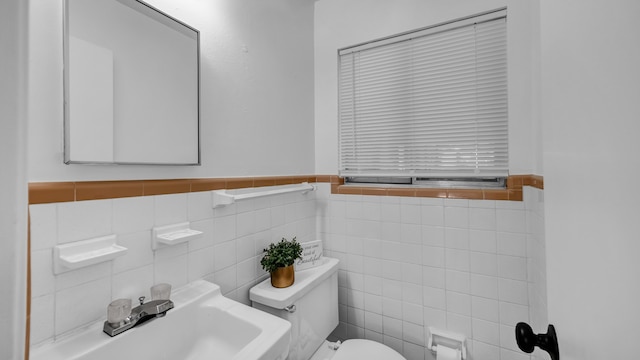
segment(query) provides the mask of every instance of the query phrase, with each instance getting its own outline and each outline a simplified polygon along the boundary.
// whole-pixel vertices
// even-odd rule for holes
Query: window
[[[506,10],[500,10],[339,50],[339,128],[340,176],[358,179],[391,179],[395,178],[424,179],[465,179],[500,178],[508,175],[508,130],[506,35]]]

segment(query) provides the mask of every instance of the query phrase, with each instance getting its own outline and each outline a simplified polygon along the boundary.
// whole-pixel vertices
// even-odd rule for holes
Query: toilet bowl
[[[323,257],[318,266],[295,272],[295,284],[287,288],[274,288],[268,279],[253,287],[250,291],[250,299],[254,307],[285,319],[291,323],[291,341],[287,360],[339,360],[356,359],[379,360],[406,360],[402,355],[385,345],[371,340],[357,339],[348,340],[339,345],[336,350],[328,348],[326,339],[338,325],[338,292],[337,273],[339,260],[333,258]]]

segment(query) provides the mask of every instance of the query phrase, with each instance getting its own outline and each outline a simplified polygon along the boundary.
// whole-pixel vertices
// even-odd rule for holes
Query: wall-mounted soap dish
[[[68,271],[112,260],[127,253],[127,248],[121,246],[116,244],[116,235],[107,236],[70,243],[56,246],[53,249],[53,254],[54,274],[59,274]]]
[[[190,228],[190,223],[187,222],[182,223],[152,228],[152,249],[155,250],[163,246],[170,246],[182,243],[201,237],[203,233],[202,231],[194,230]]]

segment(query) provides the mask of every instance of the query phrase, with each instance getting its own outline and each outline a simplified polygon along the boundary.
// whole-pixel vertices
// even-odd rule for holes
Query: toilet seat
[[[377,360],[405,360],[407,359],[394,350],[387,346],[374,341],[363,339],[350,339],[342,343],[332,359],[333,360],[352,360],[356,359]]]

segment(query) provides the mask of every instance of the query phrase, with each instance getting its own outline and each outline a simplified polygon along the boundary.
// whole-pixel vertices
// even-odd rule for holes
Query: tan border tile
[[[362,187],[362,192],[361,190],[362,195],[383,196],[387,196],[388,192],[388,188],[376,187]]]
[[[172,194],[183,193],[187,193],[191,191],[191,181],[186,179],[181,179],[177,180],[143,180],[144,191],[143,196],[159,195]]]
[[[447,189],[447,198],[454,199],[482,199],[484,198],[482,189]]]
[[[542,176],[534,175],[529,175],[525,180],[523,184],[523,185],[530,186],[540,189],[544,189],[544,181]]]
[[[92,182],[75,182],[76,194],[76,201],[104,199],[128,197],[143,196],[144,192],[144,185],[143,181],[96,181]]]
[[[288,176],[278,176],[273,178],[275,181],[275,185],[284,185],[293,184],[293,182],[292,177]]]
[[[29,189],[29,204],[37,204],[61,202],[75,201],[75,183],[71,182],[49,182],[45,183],[29,183],[28,187]]]
[[[447,189],[439,188],[419,188],[415,190],[417,198],[418,197],[442,198],[447,198]]]
[[[339,186],[338,187],[338,193],[341,194],[358,195],[362,195],[362,187],[354,186],[347,186],[341,185]]]
[[[331,175],[317,175],[316,178],[316,182],[321,183],[330,183],[331,181]]]
[[[219,179],[213,178],[209,179],[203,178],[205,179],[191,179],[191,192],[208,191],[226,189],[226,179]]]
[[[259,187],[272,186],[276,185],[276,182],[274,178],[266,177],[261,177],[259,178],[254,178],[253,182],[253,186],[255,187]]]
[[[509,189],[508,192],[509,196],[508,200],[513,201],[522,201],[523,199],[523,191],[521,190],[515,190]]]
[[[509,200],[509,197],[508,190],[504,189],[505,190],[499,189],[487,189],[483,190],[483,198],[486,200]]]
[[[226,189],[232,189],[249,188],[254,187],[254,183],[253,178],[230,178],[226,179]]]

